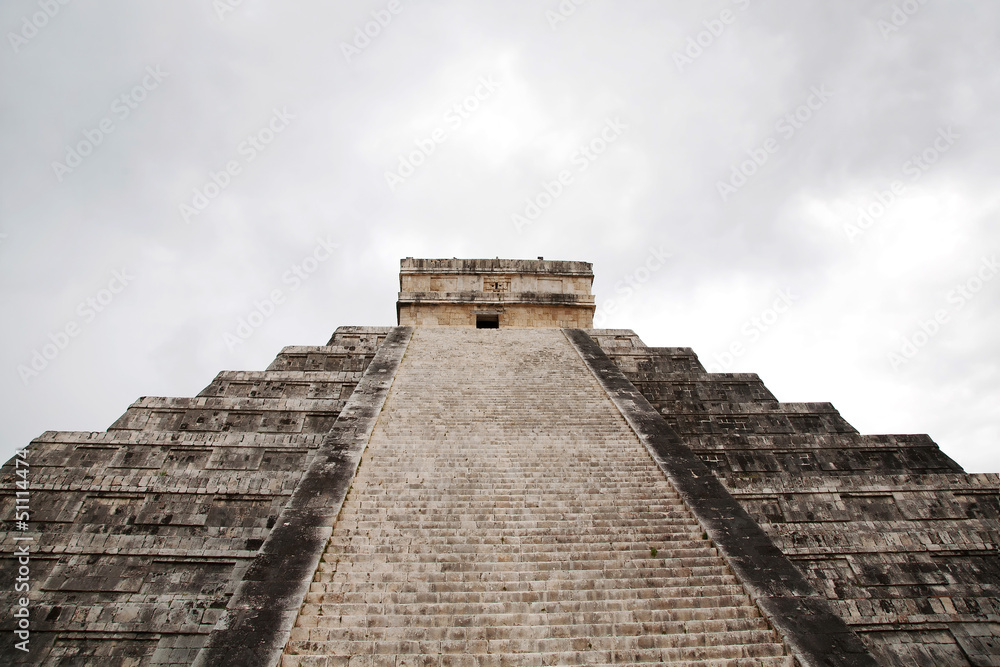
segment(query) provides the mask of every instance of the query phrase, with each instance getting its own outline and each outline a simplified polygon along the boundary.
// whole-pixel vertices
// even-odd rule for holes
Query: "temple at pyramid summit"
[[[690,347],[648,347],[630,330],[594,329],[593,266],[579,261],[405,258],[401,264],[396,326],[340,326],[326,344],[286,346],[265,371],[222,371],[195,397],[141,397],[105,432],[45,432],[0,469],[3,528],[0,663],[44,665],[411,666],[667,665],[721,667],[1000,665],[1000,476],[966,473],[926,435],[861,435],[828,403],[780,403],[755,374],[708,373]]]

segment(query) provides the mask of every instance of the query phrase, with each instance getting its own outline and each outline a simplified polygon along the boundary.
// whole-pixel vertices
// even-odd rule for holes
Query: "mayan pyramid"
[[[264,371],[223,371],[195,398],[140,397],[106,432],[45,432],[1,469],[3,563],[1,663],[51,665],[475,666],[664,664],[694,666],[1000,665],[1000,477],[966,473],[927,436],[862,436],[828,403],[780,403],[754,374],[708,373],[690,348],[650,348],[630,330],[593,329],[592,265],[580,261],[402,259],[396,327],[339,327],[325,345],[285,347]]]

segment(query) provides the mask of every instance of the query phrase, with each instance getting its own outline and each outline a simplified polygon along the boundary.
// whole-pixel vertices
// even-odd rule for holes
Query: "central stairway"
[[[671,664],[675,665],[792,667],[795,663],[562,332],[557,329],[416,328],[284,653],[282,666],[340,666],[466,665],[470,666]]]

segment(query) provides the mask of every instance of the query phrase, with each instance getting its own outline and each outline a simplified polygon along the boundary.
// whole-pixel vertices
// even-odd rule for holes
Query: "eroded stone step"
[[[341,586],[334,584],[325,590],[315,590],[325,584],[314,583],[313,592],[325,592],[326,596],[322,605],[337,604],[323,613],[351,613],[359,608],[382,607],[381,611],[372,613],[403,612],[410,606],[411,613],[484,614],[500,612],[507,613],[540,613],[549,609],[563,611],[585,611],[611,609],[630,609],[640,602],[648,609],[671,609],[694,608],[710,609],[747,606],[747,616],[759,613],[755,607],[750,606],[746,595],[699,595],[688,597],[669,596],[667,589],[654,588],[564,589],[547,589],[540,587],[529,591],[504,590],[498,585],[494,591],[405,593],[381,589],[364,592],[343,591]]]
[[[780,657],[785,652],[781,645],[753,638],[747,643],[712,645],[697,644],[687,647],[670,646],[671,635],[637,637],[617,637],[610,640],[598,637],[558,638],[535,640],[448,640],[424,642],[412,641],[334,641],[330,642],[291,640],[286,651],[293,654],[314,653],[325,656],[345,656],[354,657],[366,655],[398,656],[420,654],[428,655],[467,654],[488,656],[492,654],[537,654],[541,662],[528,664],[564,665],[587,664],[590,660],[578,658],[578,652],[607,653],[607,662],[615,661],[615,654],[636,662],[657,663],[674,663],[678,661],[722,660],[740,658]],[[731,641],[738,642],[743,638],[738,634],[733,634]],[[719,637],[717,641],[729,641],[724,637]]]
[[[610,612],[594,611],[582,613],[498,614],[476,617],[477,626],[455,626],[455,617],[447,615],[434,616],[422,615],[388,615],[376,617],[358,616],[315,616],[316,624],[304,627],[294,637],[301,639],[318,639],[310,630],[317,628],[338,631],[344,635],[330,633],[325,639],[358,638],[365,633],[369,639],[381,636],[392,636],[414,639],[419,633],[428,638],[442,639],[462,634],[468,637],[481,638],[485,634],[501,632],[522,633],[553,633],[569,634],[571,626],[586,625],[594,627],[598,634],[636,636],[645,634],[716,633],[747,631],[770,631],[766,621],[759,617],[733,618],[706,620],[676,620],[670,611],[654,610],[644,614],[645,620],[641,621],[628,612]]]
[[[717,606],[710,604],[683,604],[677,600],[648,599],[640,607],[631,599],[606,599],[595,605],[592,601],[565,601],[539,600],[537,594],[509,595],[505,601],[499,602],[478,603],[476,610],[477,618],[508,617],[529,617],[554,613],[598,614],[600,618],[611,617],[612,622],[619,623],[676,621],[681,622],[715,622],[737,619],[761,619],[759,612],[755,607],[747,605]],[[467,617],[470,611],[468,603],[449,603],[397,605],[393,604],[388,609],[385,602],[342,601],[336,594],[311,594],[312,600],[323,599],[319,602],[307,601],[302,610],[303,627],[314,625],[313,619],[324,618],[354,619],[365,624],[381,624],[381,619],[417,619],[435,626],[446,625],[453,626],[455,616]]]
[[[339,656],[283,655],[281,667],[520,667],[536,667],[540,665],[589,665],[595,667],[632,667],[661,663],[660,656],[609,651],[605,652],[578,652],[558,654],[525,653],[521,654],[447,654],[385,655]],[[793,657],[755,657],[751,658],[680,660],[670,660],[670,667],[793,667],[797,664]]]
[[[463,641],[472,646],[478,642],[517,642],[532,641],[543,647],[548,640],[586,637],[591,650],[629,649],[622,645],[621,638],[628,637],[637,645],[642,644],[644,648],[673,648],[729,645],[774,642],[774,632],[768,629],[729,629],[719,632],[702,631],[691,632],[682,624],[648,626],[643,624],[603,624],[571,621],[567,624],[554,623],[549,619],[541,618],[538,624],[492,625],[464,628],[459,632],[452,628],[395,627],[330,628],[323,627],[299,628],[292,635],[292,641],[356,644],[363,642],[430,641]]]
[[[298,618],[286,660],[312,665],[296,656],[310,652],[318,665],[350,656],[348,664],[442,664],[501,665],[656,663],[791,665],[780,644],[710,541],[559,330],[506,330],[486,336],[469,329],[416,329]]]

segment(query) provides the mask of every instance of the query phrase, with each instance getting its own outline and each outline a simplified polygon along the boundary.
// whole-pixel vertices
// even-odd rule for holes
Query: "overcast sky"
[[[339,325],[393,325],[401,257],[544,257],[593,262],[600,326],[634,329],[649,346],[692,346],[711,370],[757,372],[781,401],[830,401],[863,433],[928,433],[968,471],[1000,471],[1000,355],[996,256],[1000,253],[1000,4],[986,0],[682,1],[640,0],[274,2],[227,0],[6,0],[0,7],[4,43],[0,49],[0,244],[2,460],[46,430],[105,430],[139,395],[192,396],[223,369],[264,369],[284,345],[321,345]]]

